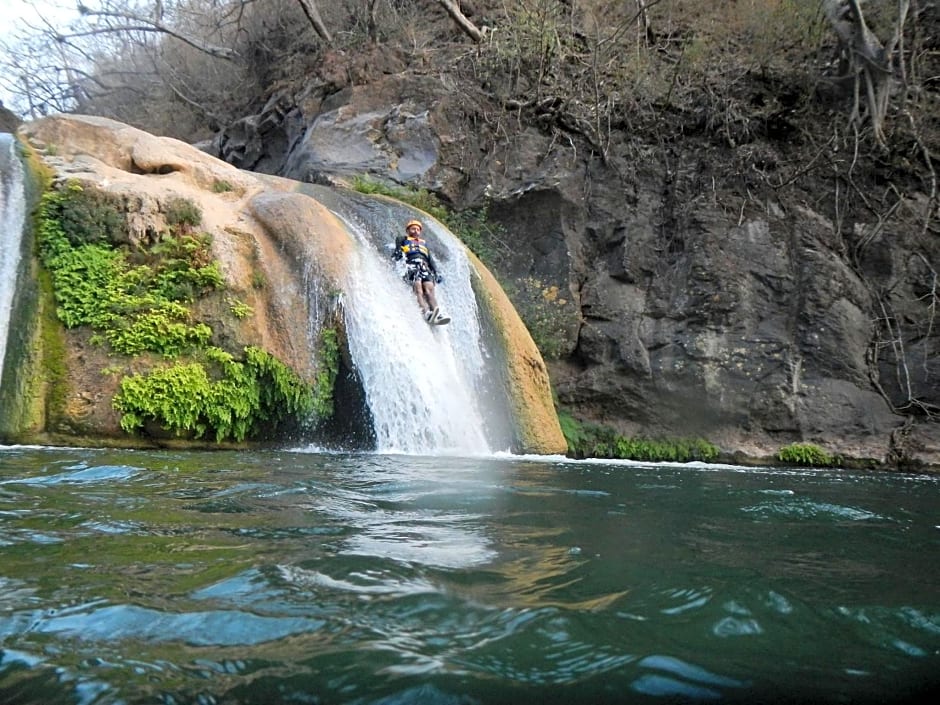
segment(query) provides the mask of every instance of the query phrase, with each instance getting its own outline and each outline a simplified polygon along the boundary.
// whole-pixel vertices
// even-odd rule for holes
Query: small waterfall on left
[[[12,135],[0,132],[0,387],[3,382],[3,371],[9,335],[14,296],[16,292],[26,208],[24,169],[16,151],[16,142]]]

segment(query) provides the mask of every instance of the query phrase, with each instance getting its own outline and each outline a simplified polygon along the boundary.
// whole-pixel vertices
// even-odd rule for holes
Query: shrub
[[[780,448],[776,454],[776,458],[780,461],[788,464],[827,467],[839,465],[843,461],[839,455],[831,455],[815,444],[807,443],[793,443]]]
[[[571,455],[578,457],[612,458],[656,462],[681,462],[700,461],[709,462],[715,460],[719,454],[718,448],[706,440],[681,438],[666,439],[629,438],[617,434],[612,428],[597,424],[582,424],[565,412],[559,412],[559,421]]]
[[[201,223],[202,217],[202,212],[198,205],[189,199],[179,197],[168,200],[166,207],[166,221],[168,225],[172,226],[181,227],[184,231],[187,227],[196,227]]]
[[[534,277],[523,277],[506,286],[506,292],[512,301],[520,317],[526,326],[541,354],[548,359],[557,359],[564,353],[569,344],[570,327],[568,323],[577,315],[573,302],[563,296],[558,286],[547,284]]]
[[[159,423],[163,428],[179,435],[190,433],[197,439],[212,434],[217,442],[229,439],[239,442],[266,429],[273,429],[289,419],[303,418],[314,409],[314,391],[283,363],[259,348],[245,347],[243,361],[238,361],[230,354],[218,348],[209,348],[204,351],[204,360],[177,364],[143,375],[136,375],[122,379],[113,407],[122,413],[121,427],[130,434],[137,431],[148,421]]]
[[[127,226],[125,217],[119,207],[119,199],[113,195],[88,187],[84,187],[77,181],[69,180],[60,191],[46,192],[57,194],[54,198],[44,199],[43,206],[47,218],[56,221],[63,237],[75,248],[85,244],[101,243],[103,244],[120,242],[126,239]]]

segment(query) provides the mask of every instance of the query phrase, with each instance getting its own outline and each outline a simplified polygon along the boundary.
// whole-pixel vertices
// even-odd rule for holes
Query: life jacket
[[[401,251],[405,257],[407,264],[417,264],[421,262],[428,263],[430,260],[430,252],[428,247],[426,241],[420,238],[406,238],[400,248]]]

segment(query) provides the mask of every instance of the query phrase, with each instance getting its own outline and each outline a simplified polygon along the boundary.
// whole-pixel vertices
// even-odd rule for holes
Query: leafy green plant
[[[567,443],[570,455],[579,455],[579,450],[584,448],[589,439],[589,435],[586,431],[583,425],[568,413],[563,411],[559,411],[558,416],[560,427]]]
[[[673,462],[710,461],[715,459],[718,455],[718,450],[713,444],[701,439],[666,439],[662,440],[639,438],[627,438],[621,437],[616,439],[614,446],[615,457],[627,459],[652,461],[657,462],[664,461]]]
[[[780,448],[776,454],[776,458],[780,461],[789,464],[823,467],[829,467],[841,464],[842,460],[838,455],[831,455],[817,445],[809,443],[793,443]]]
[[[615,458],[654,462],[667,462],[714,461],[719,455],[718,447],[703,439],[674,438],[668,439],[631,438],[617,434],[612,428],[598,424],[581,423],[565,412],[559,412],[559,421],[569,448],[569,454],[575,457]]]
[[[216,193],[221,193],[230,192],[234,190],[234,188],[231,183],[226,180],[217,180],[213,182],[212,190]]]
[[[38,245],[41,260],[51,276],[58,317],[67,328],[89,325],[96,333],[94,341],[107,341],[116,352],[133,356],[149,350],[170,357],[206,345],[211,337],[211,329],[203,323],[193,323],[190,311],[180,301],[191,300],[202,291],[220,286],[223,282],[217,263],[208,260],[209,236],[184,236],[168,238],[142,257],[151,263],[132,266],[125,252],[104,241],[86,242],[90,237],[85,231],[91,220],[77,217],[63,218],[64,213],[79,214],[99,211],[78,205],[84,192],[80,185],[70,182],[65,189],[48,191],[42,197],[39,210]],[[99,201],[92,191],[93,205]]]
[[[238,319],[242,319],[252,315],[254,312],[251,306],[233,297],[228,297],[226,301],[233,316]]]
[[[314,411],[314,390],[285,365],[265,351],[254,347],[246,347],[243,361],[235,360],[232,355],[218,348],[207,348],[203,355],[204,359],[162,368],[145,375],[134,375],[123,379],[114,401],[114,408],[122,413],[121,426],[128,433],[136,432],[148,422],[154,422],[179,435],[190,434],[197,439],[211,434],[219,442],[229,439],[240,442],[250,435],[257,435],[268,429],[273,429],[290,419],[303,419]]]
[[[318,366],[313,403],[313,410],[319,418],[328,418],[332,416],[334,411],[334,388],[339,369],[340,355],[339,338],[336,329],[325,327],[321,330],[318,348]]]

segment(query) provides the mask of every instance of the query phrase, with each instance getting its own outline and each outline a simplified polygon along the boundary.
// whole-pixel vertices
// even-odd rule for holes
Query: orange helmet
[[[423,226],[421,222],[413,219],[407,222],[405,226],[406,232],[411,226],[416,226],[423,231]]]

